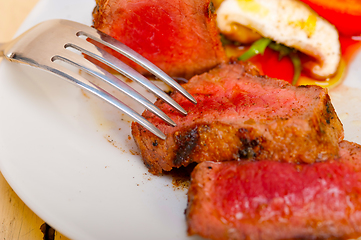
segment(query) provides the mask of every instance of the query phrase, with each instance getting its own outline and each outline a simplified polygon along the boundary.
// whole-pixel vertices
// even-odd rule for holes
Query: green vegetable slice
[[[249,49],[238,58],[238,60],[245,61],[246,61],[255,56],[258,54],[263,54],[267,46],[272,49],[278,52],[279,52],[279,60],[280,60],[285,56],[289,56],[292,62],[294,69],[294,75],[292,81],[292,85],[296,85],[299,78],[301,74],[302,68],[301,61],[296,51],[288,47],[277,43],[271,41],[273,40],[266,38],[262,38],[253,43]]]
[[[245,61],[259,54],[263,54],[267,46],[272,42],[271,39],[265,38],[261,38],[253,43],[250,48],[239,57],[238,60]]]
[[[292,85],[296,85],[299,78],[301,74],[302,68],[301,61],[297,53],[291,53],[290,56],[291,60],[293,64],[294,70],[294,74],[292,82]]]
[[[285,46],[285,45],[274,43],[276,42],[273,42],[269,44],[269,48],[270,48],[275,51],[278,51],[279,53],[279,60],[280,60],[285,56],[289,55],[291,53],[291,49],[290,48]]]
[[[294,75],[292,81],[292,85],[296,85],[299,78],[301,74],[302,68],[301,61],[296,51],[284,45],[273,42],[269,44],[268,47],[274,50],[279,52],[279,59],[280,61],[283,57],[288,55],[290,58],[292,62],[294,69]]]

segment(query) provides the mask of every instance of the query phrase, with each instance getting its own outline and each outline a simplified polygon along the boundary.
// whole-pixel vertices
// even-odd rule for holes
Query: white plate
[[[11,186],[19,196],[32,210],[53,227],[70,238],[81,239],[187,239],[184,211],[186,207],[186,189],[176,190],[172,185],[172,178],[167,176],[159,177],[149,175],[139,155],[132,154],[138,150],[130,136],[130,123],[120,112],[98,100],[85,94],[81,90],[50,74],[28,67],[3,61],[0,66],[0,169]],[[346,139],[361,143],[361,75],[360,71],[361,55],[360,53],[352,65],[344,85],[352,88],[343,87],[331,93],[333,101],[341,119],[344,123]],[[62,18],[74,20],[91,25],[91,13],[96,1],[82,0],[74,0],[51,1],[41,0],[18,32],[22,32],[41,21],[53,18]]]

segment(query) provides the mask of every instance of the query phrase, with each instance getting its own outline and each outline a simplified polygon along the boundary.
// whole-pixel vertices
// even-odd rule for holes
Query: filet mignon
[[[141,152],[142,157],[150,172],[156,174],[170,170],[174,167],[186,166],[192,162],[240,160],[245,159],[264,159],[287,162],[301,162],[311,163],[339,157],[339,149],[338,144],[343,138],[343,127],[333,108],[326,89],[316,86],[293,86],[284,81],[260,76],[255,68],[246,64],[233,63],[221,65],[206,73],[194,77],[187,83],[182,86],[195,97],[199,104],[193,105],[177,92],[170,95],[189,113],[185,118],[159,99],[155,104],[176,122],[177,127],[171,127],[149,112],[145,111],[142,115],[167,135],[167,140],[161,140],[136,123],[132,123],[132,134]]]
[[[304,164],[284,163],[266,160],[255,162],[204,162],[197,165],[192,173],[191,185],[188,194],[188,207],[186,212],[189,235],[197,234],[204,237],[216,240],[231,239],[250,239],[254,240],[287,239],[355,239],[361,236],[361,145],[343,141],[340,145],[341,159],[311,164]]]
[[[93,13],[94,23],[95,28],[113,37],[122,42],[152,62],[172,77],[182,77],[189,78],[196,74],[202,73],[222,62],[226,60],[226,55],[219,38],[218,31],[215,21],[215,15],[213,6],[210,0],[98,0]],[[112,53],[142,73],[146,74],[145,70],[118,54]]]

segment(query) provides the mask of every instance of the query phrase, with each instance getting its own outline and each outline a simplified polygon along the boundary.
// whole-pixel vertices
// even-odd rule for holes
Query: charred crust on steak
[[[254,137],[254,134],[250,133],[253,131],[252,128],[246,129],[248,128],[240,128],[238,131],[237,136],[239,137],[241,144],[240,149],[239,147],[238,155],[240,159],[253,159],[257,157],[263,149],[264,149],[262,145],[265,141],[266,140],[261,138],[263,137]]]
[[[333,122],[338,121],[339,121],[338,117],[335,112],[335,110],[332,104],[329,96],[327,95],[324,100],[325,109],[324,112],[324,118],[327,125],[331,125]]]
[[[214,5],[212,1],[211,0],[208,6],[208,14],[212,15],[215,14],[216,10]]]
[[[330,103],[330,102],[327,101],[326,104],[326,110],[328,114],[332,114],[333,112],[333,108]]]
[[[186,134],[175,133],[175,137],[177,145],[179,146],[174,160],[173,162],[175,166],[181,166],[182,164],[183,163],[187,161],[188,157],[193,150],[197,145],[199,137],[198,130],[198,126],[196,126],[188,131],[184,133]]]
[[[327,113],[325,117],[327,124],[330,124],[331,123],[331,119],[335,118],[334,117],[334,110],[333,106],[332,106],[330,101],[327,101],[326,104],[326,113]]]

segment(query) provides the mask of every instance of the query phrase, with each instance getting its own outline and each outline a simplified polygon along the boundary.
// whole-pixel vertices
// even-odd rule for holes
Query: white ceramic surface
[[[139,155],[133,154],[138,151],[130,135],[130,123],[128,119],[112,107],[84,93],[79,89],[52,75],[29,67],[3,61],[0,66],[0,169],[11,186],[19,196],[32,210],[53,227],[71,239],[196,239],[187,237],[184,211],[186,207],[186,190],[177,190],[173,188],[171,176],[158,177],[149,175]],[[346,139],[361,143],[361,69],[361,53],[352,65],[344,85],[330,94],[341,119],[344,123]],[[20,29],[19,33],[44,20],[55,18],[62,18],[74,20],[91,25],[91,13],[96,1],[90,0],[41,0]]]

